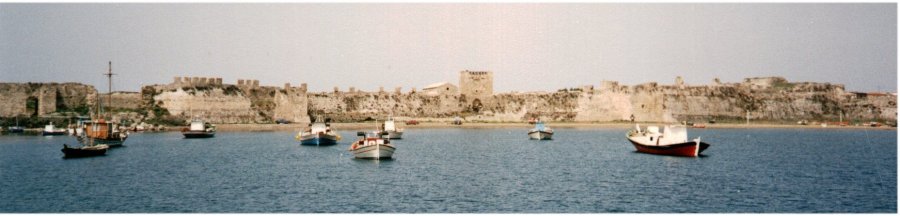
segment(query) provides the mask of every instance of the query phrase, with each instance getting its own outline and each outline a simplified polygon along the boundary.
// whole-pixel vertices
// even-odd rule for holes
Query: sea
[[[76,139],[70,136],[0,135],[0,213],[607,213],[897,213],[897,131],[868,129],[712,129],[689,129],[690,140],[697,137],[712,145],[698,157],[678,157],[640,153],[625,139],[626,129],[594,128],[555,128],[553,140],[528,140],[528,125],[519,128],[473,129],[450,128],[432,129],[406,129],[403,139],[391,141],[397,148],[392,160],[357,160],[347,150],[356,135],[356,130],[339,130],[343,138],[336,146],[302,146],[294,138],[295,132],[220,132],[210,139],[185,139],[178,132],[150,132],[132,133],[123,147],[112,149],[104,156],[66,160],[60,150],[64,144],[77,145]]]

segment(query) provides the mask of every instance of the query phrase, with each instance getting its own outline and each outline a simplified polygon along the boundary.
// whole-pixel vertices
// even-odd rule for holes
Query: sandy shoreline
[[[896,130],[896,128],[883,126],[881,127],[856,126],[834,126],[830,125],[826,127],[819,125],[798,125],[776,124],[744,124],[719,123],[715,124],[706,124],[706,129],[726,128],[730,129],[753,128],[793,128],[838,129],[865,129],[888,130]],[[399,127],[412,129],[419,128],[466,128],[470,129],[485,128],[520,128],[527,129],[533,126],[526,123],[465,123],[462,125],[452,125],[448,123],[438,122],[423,122],[418,125],[405,125],[400,122]],[[217,124],[217,131],[298,131],[302,128],[306,127],[306,124]],[[583,123],[561,122],[551,122],[546,125],[555,128],[612,128],[629,129],[634,127],[634,123],[621,123],[617,122],[603,123]],[[368,123],[331,123],[336,130],[355,130],[370,129],[374,130],[377,126],[374,122]],[[656,125],[661,126],[665,123],[638,123],[643,126],[650,125]]]

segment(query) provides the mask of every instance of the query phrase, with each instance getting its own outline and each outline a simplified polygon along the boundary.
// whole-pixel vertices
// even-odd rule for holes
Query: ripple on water
[[[384,213],[405,212],[469,212],[480,213],[533,212],[585,213],[596,212],[745,212],[758,213],[843,212],[860,213],[897,211],[896,131],[743,129],[710,129],[690,131],[691,136],[700,136],[714,145],[700,158],[671,157],[636,153],[618,129],[558,129],[552,141],[527,140],[524,127],[519,129],[408,129],[404,139],[393,142],[398,148],[394,160],[356,160],[346,150],[350,140],[328,147],[299,146],[291,132],[220,133],[213,139],[182,139],[178,133],[138,133],[131,136],[124,147],[111,150],[107,156],[77,159],[61,159],[61,143],[75,143],[72,137],[0,136],[0,181],[0,212],[174,212],[349,212]],[[342,131],[342,137],[353,137],[355,131]]]

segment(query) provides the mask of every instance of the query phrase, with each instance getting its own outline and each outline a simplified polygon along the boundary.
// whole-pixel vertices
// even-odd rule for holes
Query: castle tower
[[[493,95],[493,72],[489,71],[472,71],[466,70],[460,72],[460,76],[459,89],[461,94],[466,96],[467,100],[472,100],[478,98],[485,98],[489,97]]]

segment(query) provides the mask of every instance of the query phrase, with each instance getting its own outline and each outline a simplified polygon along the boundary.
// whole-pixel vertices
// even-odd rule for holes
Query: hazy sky
[[[107,61],[113,61],[114,90],[138,91],[141,85],[170,83],[174,76],[222,77],[225,83],[236,83],[236,79],[258,79],[262,85],[308,84],[311,91],[329,91],[336,86],[344,90],[351,86],[367,91],[402,86],[405,91],[445,80],[457,85],[459,70],[493,70],[495,92],[524,91],[549,91],[612,80],[628,85],[655,81],[670,85],[679,74],[689,84],[709,84],[717,76],[724,82],[739,82],[745,77],[782,76],[791,81],[844,83],[849,91],[897,91],[897,5],[893,3],[870,4],[753,4],[0,4],[0,82],[80,82],[96,85],[101,92],[106,92]]]

